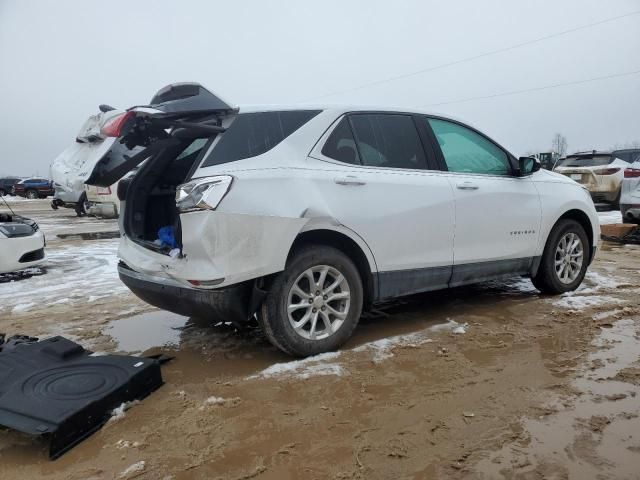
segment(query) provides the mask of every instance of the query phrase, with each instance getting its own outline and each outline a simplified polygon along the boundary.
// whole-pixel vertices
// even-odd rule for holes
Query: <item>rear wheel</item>
[[[358,322],[362,310],[363,294],[362,282],[356,266],[345,254],[335,248],[319,245],[308,245],[297,251],[288,262],[285,270],[276,277],[261,308],[259,319],[264,332],[270,342],[288,354],[303,357],[337,349],[349,339]]]
[[[27,199],[37,199],[39,196],[37,191],[35,190],[29,189],[31,190],[27,190],[25,195]]]
[[[77,216],[79,217],[83,216],[87,214],[88,206],[87,208],[88,204],[87,197],[85,192],[83,192],[80,197],[77,203],[76,202],[75,211]]]
[[[537,274],[532,280],[535,286],[544,293],[557,294],[575,290],[583,280],[587,270],[590,247],[584,227],[574,220],[562,219],[555,225],[548,238]]]
[[[615,199],[612,204],[613,208],[619,210],[620,208],[621,190],[622,189],[619,189]]]
[[[0,196],[5,196],[7,195],[7,191],[3,189],[0,188]]]

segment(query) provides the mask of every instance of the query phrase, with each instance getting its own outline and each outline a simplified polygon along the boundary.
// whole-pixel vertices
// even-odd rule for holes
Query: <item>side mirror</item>
[[[534,157],[520,157],[518,161],[519,165],[519,176],[526,176],[538,171],[541,169],[541,164],[539,160]]]

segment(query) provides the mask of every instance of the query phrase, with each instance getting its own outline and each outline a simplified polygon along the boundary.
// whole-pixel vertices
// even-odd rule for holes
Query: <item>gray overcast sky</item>
[[[49,162],[73,140],[82,123],[103,102],[121,108],[147,102],[158,88],[175,81],[198,81],[235,104],[296,103],[387,78],[476,55],[639,10],[640,0],[552,0],[380,1],[376,0],[268,1],[56,0],[0,0],[0,174],[47,175]],[[635,15],[513,50],[402,79],[323,98],[317,102],[383,105],[420,106],[613,74],[640,70],[640,15]],[[426,108],[469,121],[517,154],[548,149],[554,132],[561,132],[568,138],[569,150],[599,148],[640,140],[640,74],[535,92]]]

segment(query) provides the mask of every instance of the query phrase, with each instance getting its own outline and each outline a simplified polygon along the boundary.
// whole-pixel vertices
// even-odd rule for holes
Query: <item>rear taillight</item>
[[[640,169],[634,168],[628,168],[624,170],[624,178],[636,178],[640,177]]]
[[[135,115],[135,111],[129,111],[115,117],[105,124],[101,129],[101,134],[107,137],[117,137],[121,136],[123,128],[129,119],[133,118]]]
[[[618,168],[606,168],[604,169],[594,170],[595,175],[611,175],[616,173],[620,171],[622,169]]]
[[[96,187],[96,191],[97,195],[109,195],[111,194],[111,190],[110,187]]]

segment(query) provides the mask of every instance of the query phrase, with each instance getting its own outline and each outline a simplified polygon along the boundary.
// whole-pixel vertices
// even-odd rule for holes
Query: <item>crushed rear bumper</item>
[[[179,282],[171,279],[147,274],[135,271],[123,262],[119,263],[118,270],[121,281],[137,296],[145,302],[162,309],[181,315],[211,320],[213,322],[223,322],[244,323],[254,314],[262,299],[260,293],[253,288],[253,282],[249,281],[218,289],[205,289],[190,288]]]

